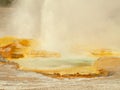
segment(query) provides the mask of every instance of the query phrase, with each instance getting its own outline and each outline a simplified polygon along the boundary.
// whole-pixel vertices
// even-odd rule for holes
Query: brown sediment
[[[55,78],[62,79],[67,78],[71,79],[78,78],[91,78],[104,76],[108,76],[109,74],[109,72],[102,70],[101,69],[99,74],[94,74],[96,73],[92,74],[82,74],[78,73],[72,74],[66,74],[62,75],[58,73],[52,74],[42,74],[44,75]]]
[[[109,76],[109,72],[101,69],[102,70],[97,70],[100,72],[98,73],[93,73],[83,74],[79,73],[69,74],[62,74],[58,72],[56,73],[51,74],[47,73],[47,70],[46,72],[38,70],[31,70],[23,69],[19,69],[21,70],[29,72],[34,72],[42,74],[49,77],[60,79],[69,78],[67,79],[81,78],[91,78],[105,76],[103,77]],[[19,68],[20,68],[20,67],[19,66]],[[48,72],[49,72],[49,71],[48,70]]]
[[[62,79],[66,78],[70,79],[79,78],[91,78],[104,76],[108,76],[110,74],[108,72],[103,70],[103,71],[98,74],[93,73],[92,75],[92,73],[86,74],[75,73],[73,74],[65,74],[61,75],[60,73],[48,74],[41,73],[44,75],[54,78]]]

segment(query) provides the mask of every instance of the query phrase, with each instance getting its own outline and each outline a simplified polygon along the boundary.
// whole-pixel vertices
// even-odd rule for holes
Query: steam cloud
[[[61,52],[65,52],[69,51],[70,48],[79,46],[80,47],[101,48],[106,48],[119,49],[120,45],[120,1],[118,0],[18,0],[18,3],[14,6],[16,7],[11,16],[11,18],[9,26],[8,26],[11,31],[5,33],[9,34],[7,35],[12,35],[20,37],[32,38],[36,38],[41,40],[42,42],[42,48],[44,48],[48,50],[55,50]]]

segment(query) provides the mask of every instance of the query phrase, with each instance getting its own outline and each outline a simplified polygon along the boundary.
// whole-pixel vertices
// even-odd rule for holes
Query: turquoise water
[[[84,58],[80,59],[82,58],[77,59],[67,58],[66,59],[64,58],[65,59],[59,58],[60,59],[52,58],[47,59],[45,58],[30,58],[26,59],[22,59],[13,61],[19,64],[19,65],[24,67],[27,68],[37,69],[35,68],[40,69],[46,69],[50,68],[48,69],[52,68],[50,69],[59,68],[67,68],[77,66],[88,66],[92,64],[93,64],[96,59],[90,58]]]

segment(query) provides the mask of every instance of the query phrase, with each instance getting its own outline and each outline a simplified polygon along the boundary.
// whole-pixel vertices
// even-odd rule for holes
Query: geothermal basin
[[[118,0],[111,1],[113,0],[90,0],[92,1],[87,0],[83,1],[83,0],[48,0],[18,0],[10,7],[1,7],[0,10],[0,55],[1,55],[0,62],[0,89],[35,89],[64,90],[68,89],[71,90],[75,89],[77,90],[81,89],[86,90],[120,90],[120,57],[120,48],[119,50],[120,42],[119,34],[120,24],[120,6]],[[32,47],[32,40],[35,43]],[[38,40],[37,44],[34,40]]]

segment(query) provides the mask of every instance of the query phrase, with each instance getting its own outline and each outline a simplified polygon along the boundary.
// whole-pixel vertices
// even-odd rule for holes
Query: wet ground
[[[30,72],[26,72],[18,70],[16,70],[16,66],[14,65],[4,64],[0,64],[0,89],[7,90],[19,90],[23,89],[36,90],[120,90],[120,77],[113,75],[115,76],[104,77],[88,78],[84,78],[68,79],[58,79],[52,78],[42,75],[38,73]]]
[[[39,73],[31,72],[27,72],[16,69],[19,67],[14,63],[13,63],[6,61],[6,64],[0,63],[0,89],[3,90],[27,90],[25,89],[32,90],[119,90],[120,88],[120,74],[118,73],[109,75],[109,76],[100,77],[88,78],[78,78],[70,79],[66,78],[62,79],[53,78],[43,75]],[[5,59],[1,58],[0,59],[1,62],[5,62]]]

